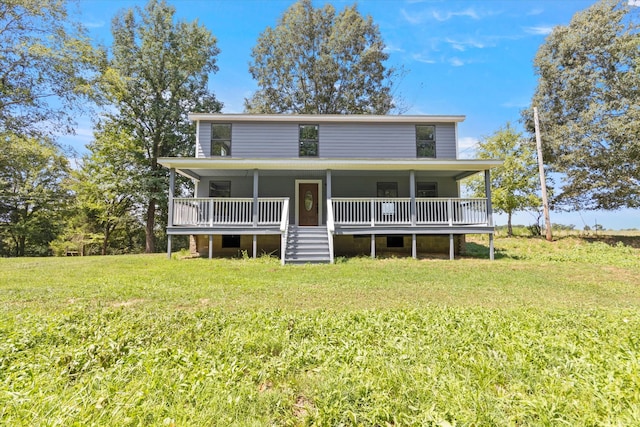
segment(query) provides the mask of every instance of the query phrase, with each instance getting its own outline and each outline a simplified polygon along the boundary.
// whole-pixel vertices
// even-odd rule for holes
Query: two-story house
[[[490,169],[501,164],[500,160],[458,159],[457,126],[465,116],[302,115],[190,114],[197,124],[196,157],[159,158],[159,163],[170,169],[168,235],[170,256],[172,235],[191,235],[192,250],[206,256],[238,255],[242,251],[255,256],[264,252],[278,254],[284,262],[333,262],[334,257],[361,254],[404,254],[415,257],[420,253],[448,253],[452,260],[464,244],[464,235],[471,233],[489,234],[490,257],[493,258],[493,228],[490,195]],[[459,180],[477,173],[484,173],[487,199],[460,198]],[[192,179],[195,184],[195,198],[174,198],[176,172]]]

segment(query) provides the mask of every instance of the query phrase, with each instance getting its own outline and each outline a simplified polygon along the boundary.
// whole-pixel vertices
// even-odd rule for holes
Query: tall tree
[[[207,89],[208,74],[217,71],[216,57],[219,52],[216,39],[209,30],[195,22],[174,22],[175,9],[163,0],[150,0],[145,7],[126,10],[115,17],[112,23],[112,32],[114,37],[112,57],[103,77],[102,90],[115,109],[103,116],[104,125],[119,127],[136,142],[138,157],[137,167],[141,177],[141,195],[145,198],[146,252],[155,251],[155,227],[158,214],[166,215],[167,205],[167,173],[157,163],[158,157],[192,155],[195,143],[195,128],[188,118],[188,112],[219,112],[222,106]]]
[[[14,134],[2,134],[0,138],[2,149],[0,153],[0,240],[3,246],[0,250],[4,255],[20,256],[31,255],[44,255],[48,253],[48,245],[60,232],[70,198],[70,194],[63,184],[68,177],[69,167],[67,159],[52,141],[21,137]]]
[[[640,89],[640,8],[629,6],[626,0],[601,0],[586,10],[575,15],[568,26],[556,26],[537,53],[534,64],[539,81],[532,103],[539,108],[545,161],[556,171],[565,174],[565,182],[558,199],[571,207],[593,209],[615,209],[623,207],[640,207]],[[522,112],[529,128],[533,129],[532,111]]]
[[[102,243],[101,253],[106,256],[112,234],[117,228],[125,226],[140,201],[140,182],[142,181],[138,175],[137,161],[142,155],[140,148],[130,136],[121,128],[112,126],[105,128],[98,128],[94,134],[95,140],[88,146],[89,154],[84,157],[81,167],[72,173],[73,179],[72,187],[76,194],[77,201],[82,214],[100,236]]]
[[[398,70],[384,65],[388,57],[379,29],[370,16],[364,17],[358,12],[356,5],[346,7],[337,15],[333,6],[328,4],[318,9],[314,8],[311,0],[300,0],[287,10],[274,28],[268,27],[260,36],[252,52],[252,61],[249,70],[260,89],[249,99],[245,99],[245,107],[248,112],[255,113],[352,114],[387,114],[395,107],[392,90],[394,78],[398,77]]]
[[[50,134],[57,131],[70,132],[74,126],[74,115],[86,107],[79,102],[82,97],[91,93],[93,80],[102,58],[101,51],[93,48],[82,27],[71,19],[67,11],[65,0],[3,0],[0,5],[0,131],[34,135],[39,134]]]
[[[540,199],[537,195],[540,185],[537,173],[537,164],[533,142],[524,140],[522,135],[508,123],[492,135],[484,138],[478,143],[477,157],[481,159],[503,159],[505,163],[491,171],[492,203],[494,210],[507,214],[508,235],[513,236],[512,221],[512,215],[516,212],[539,207],[541,203]],[[479,180],[471,180],[469,185],[474,197],[485,197],[484,190],[484,182]]]

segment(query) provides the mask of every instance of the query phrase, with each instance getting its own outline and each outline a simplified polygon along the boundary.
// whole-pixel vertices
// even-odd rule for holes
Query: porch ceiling
[[[327,170],[338,171],[364,171],[381,172],[396,171],[436,172],[460,179],[501,165],[503,160],[460,159],[462,160],[448,159],[339,159],[315,158],[304,159],[298,158],[283,158],[262,159],[240,158],[187,158],[174,157],[170,158],[161,158],[157,161],[166,168],[175,168],[177,172],[195,179],[205,176],[219,175],[223,171],[247,171],[251,170],[270,171],[323,171]]]

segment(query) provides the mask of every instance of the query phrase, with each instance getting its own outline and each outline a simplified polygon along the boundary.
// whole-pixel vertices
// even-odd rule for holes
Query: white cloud
[[[452,48],[460,51],[464,51],[468,48],[477,48],[481,49],[492,45],[489,44],[478,39],[469,38],[465,40],[458,40],[450,38],[446,38],[445,41],[450,44]]]
[[[413,25],[422,23],[424,19],[424,18],[423,14],[409,14],[405,9],[401,9],[401,13],[405,20],[411,24]]]
[[[476,20],[489,16],[500,14],[502,12],[490,11],[477,11],[473,8],[470,7],[466,9],[457,11],[445,10],[437,10],[432,8],[418,12],[409,12],[405,9],[401,9],[401,14],[406,21],[413,25],[420,24],[428,20],[434,19],[440,22],[444,22],[456,17],[467,17]]]
[[[81,137],[88,139],[92,139],[94,136],[94,129],[92,128],[82,127],[78,127],[75,132],[76,136]]]
[[[392,43],[387,43],[387,44],[384,50],[382,50],[386,53],[400,52],[401,53],[405,52],[405,50],[400,47],[397,46]]]
[[[449,60],[450,65],[457,67],[463,66],[465,63],[464,61],[459,58],[455,57],[451,58]]]
[[[536,8],[531,10],[526,14],[529,16],[533,16],[542,14],[544,11],[545,10],[540,8]]]
[[[553,27],[549,26],[536,26],[534,27],[524,27],[524,31],[528,33],[528,34],[539,35],[547,35],[551,33],[553,29]]]
[[[458,139],[458,154],[459,158],[474,158],[477,146],[479,139],[474,137],[462,137]]]
[[[441,21],[446,21],[454,17],[463,16],[469,17],[473,19],[480,19],[480,15],[472,8],[469,8],[462,11],[455,12],[449,11],[442,12],[433,10],[432,17],[437,20],[443,22]]]
[[[425,56],[425,55],[418,53],[412,55],[412,59],[419,62],[429,64],[435,64],[437,61]]]
[[[101,28],[105,26],[105,21],[101,21],[103,20],[95,22],[88,21],[90,22],[83,22],[84,27],[89,28]]]
[[[640,0],[628,0],[628,5],[631,6],[636,6],[640,7]]]

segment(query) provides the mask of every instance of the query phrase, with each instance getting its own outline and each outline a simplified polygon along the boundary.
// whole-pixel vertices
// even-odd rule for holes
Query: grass
[[[453,261],[433,259],[349,259],[334,265],[280,266],[277,260],[168,260],[160,255],[80,258],[0,259],[0,425],[561,425],[640,425],[640,249],[614,241],[566,237],[550,244],[538,239],[496,239],[497,260],[466,258]],[[469,247],[486,255],[486,242],[478,238]]]

